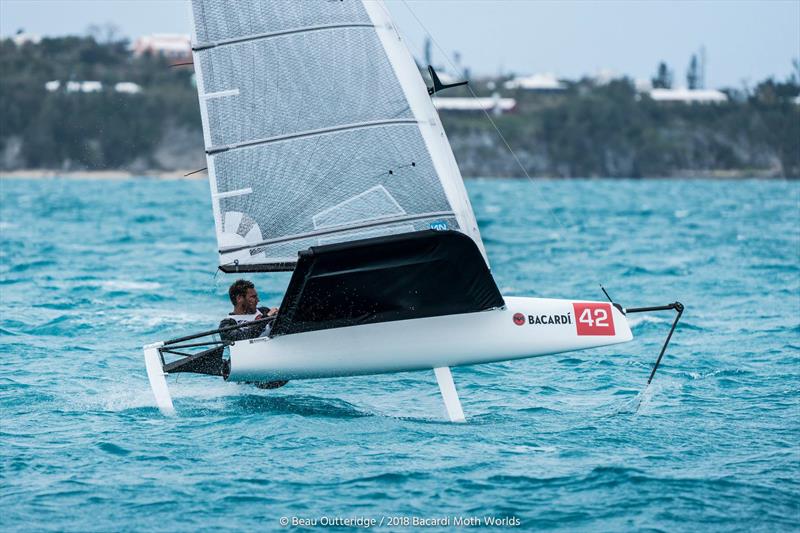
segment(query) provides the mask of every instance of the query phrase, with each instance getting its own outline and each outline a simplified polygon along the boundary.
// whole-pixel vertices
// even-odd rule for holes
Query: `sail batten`
[[[394,46],[395,35],[381,3],[370,1],[192,0],[194,57],[220,263],[223,268],[272,270],[293,265],[300,251],[312,246],[432,229],[448,229],[467,233],[484,251],[458,169],[416,66],[404,46]],[[229,194],[224,191],[249,191],[245,194]]]
[[[327,25],[313,26],[302,28],[295,28],[283,31],[257,34],[238,37],[207,43],[197,43],[192,46],[193,51],[199,51],[220,46],[235,44],[293,34],[324,30],[348,28],[373,28],[373,24],[338,24],[334,25]]]
[[[240,36],[280,32],[288,29],[328,25],[361,24],[372,24],[361,4],[360,0],[352,1],[330,2],[326,0],[306,0],[298,2],[288,2],[284,0],[238,0],[233,2],[228,0],[193,0],[192,4],[195,29],[195,43],[222,41]]]
[[[451,211],[443,211],[439,212],[425,213],[420,214],[394,217],[382,217],[359,224],[323,229],[302,234],[288,236],[276,239],[272,239],[236,247],[232,247],[224,248],[219,250],[220,254],[227,254],[244,250],[250,250],[256,253],[260,247],[314,237],[332,235],[338,233],[350,232],[356,230],[396,224],[400,222],[409,222],[419,220],[447,217],[452,217],[456,214]]]
[[[379,126],[405,124],[408,125],[415,125],[418,121],[411,119],[402,119],[398,120],[378,120],[374,121],[343,125],[334,127],[321,129],[262,139],[258,139],[246,142],[224,146],[212,147],[205,151],[209,155],[239,148],[284,141],[305,137],[311,137],[338,132]]]

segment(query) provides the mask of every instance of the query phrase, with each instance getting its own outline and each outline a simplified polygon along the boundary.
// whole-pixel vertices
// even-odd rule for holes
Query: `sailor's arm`
[[[239,328],[220,332],[220,337],[223,341],[232,342],[249,339],[254,337],[251,328],[260,326],[256,326]],[[232,327],[237,325],[237,323],[234,319],[226,318],[221,321],[219,325],[219,329]]]

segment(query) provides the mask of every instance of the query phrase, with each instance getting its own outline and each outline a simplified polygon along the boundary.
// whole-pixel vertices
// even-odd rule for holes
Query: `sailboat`
[[[625,343],[633,339],[627,314],[665,309],[678,311],[670,336],[684,307],[679,304],[627,310],[616,302],[503,296],[498,290],[460,172],[430,96],[448,88],[430,68],[433,86],[428,88],[381,0],[321,0],[289,2],[285,0],[192,0],[193,53],[221,271],[228,274],[293,271],[279,310],[266,336],[235,342],[223,341],[217,329],[144,346],[147,374],[159,408],[165,414],[176,413],[165,376],[183,372],[220,376],[227,381],[267,382],[415,371],[434,371],[450,421],[466,420],[449,368],[547,355]]]

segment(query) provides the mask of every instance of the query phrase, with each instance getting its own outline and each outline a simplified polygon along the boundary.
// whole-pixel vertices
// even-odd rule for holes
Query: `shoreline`
[[[21,169],[10,171],[0,171],[0,180],[7,179],[20,179],[47,180],[51,179],[94,180],[127,180],[131,179],[154,180],[203,180],[207,179],[206,171],[198,172],[194,169],[156,170],[135,173],[125,170],[78,170],[65,171],[49,169]],[[688,170],[671,176],[652,176],[636,178],[628,177],[572,177],[532,176],[532,179],[553,180],[587,179],[594,180],[613,180],[617,179],[632,180],[671,179],[698,179],[731,180],[753,179],[766,180],[784,180],[789,181],[796,180],[800,177],[783,177],[778,175],[755,171],[723,171],[701,172]],[[526,176],[464,176],[464,180],[479,179],[526,179]]]

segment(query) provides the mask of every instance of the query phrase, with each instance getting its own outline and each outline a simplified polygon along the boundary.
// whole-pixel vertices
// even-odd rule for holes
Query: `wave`
[[[753,264],[749,266],[750,269],[759,270],[764,270],[782,272],[786,272],[795,273],[800,271],[800,266],[796,264],[787,262],[788,263],[768,263],[759,263]]]
[[[99,286],[107,290],[112,291],[155,291],[162,288],[162,284],[155,282],[148,282],[128,280],[110,280],[99,282]]]
[[[644,324],[656,324],[671,323],[672,320],[669,320],[665,318],[649,315],[641,315],[634,317],[628,317],[629,327],[632,329]]]
[[[388,472],[374,475],[352,478],[338,483],[341,485],[350,485],[366,483],[373,484],[373,483],[382,484],[401,484],[410,481],[416,481],[430,478],[430,474],[426,472],[414,471],[408,472]]]
[[[372,414],[360,410],[353,405],[343,400],[316,397],[312,396],[294,395],[269,396],[249,394],[234,397],[227,403],[238,413],[258,413],[291,414],[309,417],[342,418],[359,418],[373,416]]]
[[[116,322],[127,329],[139,329],[143,327],[153,329],[168,325],[174,326],[193,325],[197,331],[201,331],[205,329],[210,329],[216,325],[219,319],[219,316],[208,314],[175,311],[164,309],[136,309],[120,318]]]
[[[596,490],[602,487],[625,485],[630,483],[638,485],[650,483],[659,486],[690,487],[699,485],[719,489],[723,488],[730,489],[752,488],[751,484],[719,476],[709,477],[683,477],[671,475],[659,475],[653,472],[634,467],[612,464],[595,466],[588,471],[578,472],[569,475],[546,477],[539,477],[522,474],[515,475],[505,474],[491,476],[486,480],[493,484],[512,487],[516,490],[530,490],[545,487],[566,487],[573,486],[580,487],[580,491]]]
[[[665,314],[664,316],[658,316],[645,314],[637,316],[628,315],[627,320],[631,329],[652,329],[652,325],[671,325],[674,320],[674,315]],[[678,324],[677,330],[705,331],[705,328],[685,320],[685,315]]]
[[[716,377],[723,378],[729,377],[750,376],[755,375],[752,371],[741,369],[718,369],[712,371],[703,373],[699,372],[680,372],[677,374],[687,376],[693,380],[699,380]]]
[[[43,336],[59,336],[67,338],[73,338],[81,335],[97,326],[91,322],[71,314],[61,314],[49,320],[33,325],[25,325],[24,332],[30,335]]]
[[[25,262],[21,263],[13,264],[9,270],[10,272],[15,273],[22,273],[27,272],[31,270],[39,270],[56,265],[56,261],[52,260],[34,260],[36,261]]]
[[[131,454],[131,451],[118,445],[108,442],[101,442],[97,444],[97,448],[103,451],[112,455],[119,456],[126,456]]]
[[[661,276],[685,276],[690,274],[690,264],[684,265],[668,266],[657,268],[650,268],[639,266],[627,266],[622,272],[622,277],[634,277],[638,275]]]
[[[558,410],[540,406],[533,406],[519,409],[519,412],[534,414],[559,414],[562,412]]]

